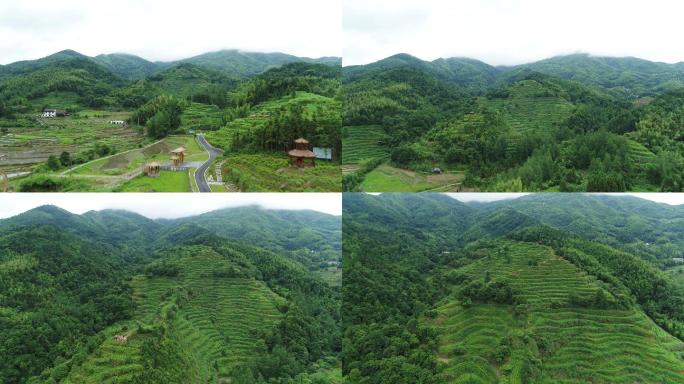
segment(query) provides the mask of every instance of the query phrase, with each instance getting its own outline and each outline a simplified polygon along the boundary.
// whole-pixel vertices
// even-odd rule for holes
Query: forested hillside
[[[426,62],[402,53],[369,65],[345,67],[343,73],[345,96],[343,138],[355,154],[346,159],[345,189],[372,191],[412,190],[561,191],[681,191],[683,187],[684,159],[679,130],[673,129],[681,118],[684,67],[630,58],[606,58],[583,55],[569,55],[512,67],[494,67],[475,60],[454,58]]]
[[[560,194],[552,196],[533,195],[489,203],[463,203],[444,195],[430,194],[344,194],[344,283],[343,290],[343,373],[351,383],[387,383],[394,382],[433,383],[509,382],[530,383],[588,382],[601,383],[684,383],[684,291],[671,274],[684,251],[680,238],[683,207],[665,205],[630,197]],[[660,253],[669,248],[670,255]]]
[[[340,238],[339,218],[315,212],[273,212],[255,207],[241,208],[234,214],[225,209],[212,218],[212,225],[201,225],[192,219],[154,221],[127,211],[99,211],[78,215],[47,205],[0,222],[0,322],[0,383],[224,383],[336,383],[341,381],[338,359],[340,351],[340,293],[312,260],[338,263]],[[261,243],[238,231],[219,231],[220,221],[238,217],[255,219],[249,233],[262,232]],[[255,220],[261,216],[291,218],[302,230],[319,236],[293,238],[291,231],[278,232],[265,220]],[[305,259],[303,250],[316,255]]]

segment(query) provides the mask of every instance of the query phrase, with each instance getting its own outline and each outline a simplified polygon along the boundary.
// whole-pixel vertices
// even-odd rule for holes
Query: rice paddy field
[[[257,334],[274,326],[281,317],[278,307],[286,301],[261,282],[250,278],[222,277],[228,275],[220,272],[232,270],[234,266],[222,256],[203,246],[183,247],[174,263],[181,267],[177,277],[138,275],[131,282],[136,307],[135,320],[114,326],[107,330],[102,344],[80,364],[72,368],[64,383],[130,383],[144,368],[140,357],[142,353],[141,347],[148,336],[145,329],[157,326],[163,327],[170,344],[175,346],[183,364],[189,366],[189,383],[231,383],[231,371],[250,360],[259,346]],[[123,343],[114,340],[112,336],[117,334],[128,336],[127,342]],[[320,375],[335,374],[321,371]]]
[[[108,124],[110,120],[125,120],[130,116],[130,112],[118,112],[87,110],[76,113],[71,116],[56,118],[42,118],[37,115],[26,115],[15,120],[0,120],[0,153],[7,155],[6,159],[0,160],[0,169],[10,172],[12,171],[29,170],[36,165],[45,161],[51,155],[59,156],[63,151],[69,152],[73,158],[81,152],[94,148],[97,143],[106,145],[119,152],[138,147],[149,141],[133,127]]]
[[[641,383],[684,383],[684,344],[658,327],[642,312],[636,308],[626,309],[603,309],[588,307],[574,307],[567,302],[571,294],[591,297],[603,284],[557,255],[549,248],[538,244],[509,242],[509,258],[491,254],[458,270],[474,279],[481,279],[488,275],[494,281],[506,281],[511,285],[517,297],[526,303],[517,306],[488,303],[476,303],[465,305],[454,298],[443,301],[437,309],[437,317],[425,321],[439,333],[438,359],[444,366],[442,379],[444,383]]]
[[[330,192],[341,191],[341,175],[338,164],[322,161],[316,161],[316,166],[298,168],[290,166],[288,157],[284,154],[263,152],[255,154],[227,154],[221,169],[224,181],[228,181],[235,185],[242,192],[258,192],[277,191],[290,192],[311,191]]]

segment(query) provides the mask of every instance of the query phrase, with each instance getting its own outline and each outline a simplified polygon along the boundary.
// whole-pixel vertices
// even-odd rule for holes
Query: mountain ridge
[[[322,56],[318,58],[302,57],[279,52],[256,52],[233,49],[226,49],[209,52],[177,60],[163,61],[151,61],[140,56],[123,52],[111,53],[104,53],[93,56],[88,56],[71,49],[65,49],[38,59],[28,59],[0,65],[0,76],[24,73],[51,65],[64,60],[76,58],[89,60],[109,70],[116,75],[128,80],[137,80],[157,74],[166,69],[185,63],[195,64],[230,73],[232,72],[246,78],[254,76],[271,68],[298,61],[330,65],[341,65],[341,57]]]

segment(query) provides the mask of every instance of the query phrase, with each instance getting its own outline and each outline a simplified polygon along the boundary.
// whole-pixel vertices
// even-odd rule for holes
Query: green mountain
[[[252,77],[273,68],[296,62],[319,63],[334,66],[341,66],[341,58],[325,57],[317,59],[298,57],[282,53],[270,53],[248,52],[237,50],[220,50],[222,51],[211,52],[178,61],[178,63],[190,63],[232,74],[236,74],[242,77]]]
[[[664,261],[684,252],[680,238],[682,206],[668,206],[628,196],[539,194],[487,203],[463,203],[440,194],[345,194],[343,207],[345,283],[343,287],[343,372],[350,382],[368,383],[397,382],[447,383],[486,382],[556,383],[560,382],[641,383],[684,382],[683,289],[668,274],[675,264]],[[678,253],[651,259],[631,244],[642,243],[642,229],[659,238],[658,246]],[[437,223],[429,219],[430,211],[441,216]],[[406,212],[412,212],[411,225],[407,225]],[[453,210],[451,222],[444,213]]]
[[[573,55],[559,56],[524,65],[514,66],[511,70],[527,69],[585,83],[595,84],[613,91],[634,97],[656,94],[684,86],[684,67],[682,63],[670,64],[655,62],[632,57],[603,57],[584,54],[575,54]]]
[[[92,58],[94,61],[103,66],[118,76],[128,80],[143,79],[156,73],[169,64],[148,61],[140,57],[133,55],[121,53],[116,53],[114,54],[101,54]]]
[[[43,206],[0,222],[0,323],[5,331],[0,336],[0,380],[4,383],[92,383],[115,382],[158,383],[217,382],[294,383],[300,380],[335,383],[338,377],[337,358],[339,351],[339,293],[321,278],[314,265],[293,252],[268,247],[288,238],[293,249],[321,249],[320,241],[303,236],[291,240],[292,233],[272,231],[275,226],[259,216],[291,218],[303,232],[324,233],[337,248],[328,250],[328,256],[339,261],[339,218],[311,211],[272,212],[256,207],[239,208],[239,213],[230,213],[230,209],[203,215],[202,220],[210,220],[212,225],[199,225],[190,218],[174,220],[152,220],[131,212],[107,210],[76,215],[52,206]],[[262,232],[261,244],[250,244],[250,236],[234,231],[220,231],[222,221],[238,218],[255,220],[251,232]]]
[[[58,52],[40,59],[20,61],[0,66],[0,76],[4,76],[20,74],[25,74],[29,72],[37,70],[65,61],[73,59],[87,59],[88,57],[72,50],[65,50]]]
[[[344,107],[343,118],[343,140],[352,150],[343,161],[350,170],[345,182],[345,189],[374,192],[438,190],[453,191],[465,189],[493,191],[679,191],[682,187],[681,175],[684,165],[680,131],[675,128],[681,120],[683,65],[657,63],[631,58],[604,58],[585,55],[569,55],[511,67],[494,67],[475,60],[458,58],[424,61],[406,54],[398,54],[371,64],[343,68]],[[440,178],[430,176],[435,167],[445,174]]]
[[[335,262],[340,262],[341,246],[341,217],[322,215],[314,211],[267,210],[254,207],[245,207],[219,210],[197,216],[174,221],[174,225],[180,225],[191,224],[205,229],[222,237],[239,240],[270,250],[289,253],[309,268],[315,270],[320,263]]]
[[[117,89],[140,80],[150,79],[157,92],[163,91],[184,97],[201,92],[207,83],[211,84],[220,83],[232,88],[238,80],[246,80],[270,69],[297,62],[320,63],[333,66],[341,66],[340,58],[322,58],[318,59],[302,58],[280,53],[253,53],[234,50],[227,50],[209,53],[182,60],[167,62],[151,62],[137,56],[126,54],[104,54],[93,57],[89,57],[72,50],[65,50],[40,59],[22,61],[0,66],[0,99],[7,108],[14,107],[22,111],[19,107],[24,98],[31,102],[36,99],[51,96],[63,99],[66,95],[59,92],[73,93],[82,97],[70,96],[71,105],[62,103],[58,107],[75,109],[80,105],[92,107],[101,107],[112,103],[121,106],[121,100],[111,100],[106,97]],[[197,89],[192,89],[193,81],[197,83]]]

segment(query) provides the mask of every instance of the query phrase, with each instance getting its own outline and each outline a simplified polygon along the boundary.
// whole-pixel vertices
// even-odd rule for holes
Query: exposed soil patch
[[[110,157],[101,167],[101,169],[115,169],[124,168],[128,166],[130,160],[128,156],[131,153],[122,153]]]
[[[172,148],[170,148],[166,140],[159,142],[152,145],[143,149],[142,152],[146,157],[150,157],[161,153],[165,153],[169,152]]]

